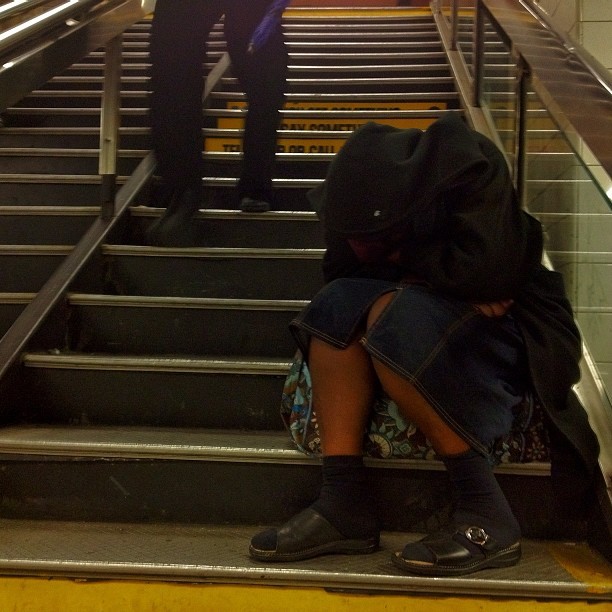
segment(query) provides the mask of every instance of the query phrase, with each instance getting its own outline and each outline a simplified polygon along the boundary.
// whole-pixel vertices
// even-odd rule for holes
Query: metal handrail
[[[47,4],[50,0],[13,0],[13,1],[0,7],[0,21],[15,17],[21,14],[32,10],[41,5]]]
[[[110,206],[101,206],[101,215],[92,225],[0,340],[0,379],[12,367],[20,353],[51,311],[61,300],[67,288],[100,245],[118,220],[153,173],[155,166],[153,155],[149,154],[140,164],[124,186],[113,197]],[[117,37],[128,27],[143,17],[154,8],[154,0],[76,0],[62,5],[62,10],[56,13],[47,12],[41,23],[28,23],[27,27],[11,33],[4,38],[4,50],[15,50],[16,62],[6,62],[0,69],[0,82],[7,72],[14,73],[24,66],[41,64],[40,59],[44,52],[47,58],[55,47],[59,47],[58,53],[65,56],[65,37],[58,33],[53,41],[43,41],[29,53],[20,56],[19,47],[31,38],[37,39],[44,22],[44,29],[59,24],[60,20],[81,16],[81,26],[89,29],[85,32],[91,34],[86,42],[75,46],[73,53],[80,54],[77,58],[63,57],[61,61],[72,63],[81,57],[84,51],[110,43],[111,55],[117,56]],[[118,94],[109,104],[115,108],[102,107],[101,112],[102,123],[111,123],[110,131],[105,130],[103,134],[111,134],[118,130],[112,119],[118,112]],[[99,164],[104,179],[104,171],[114,173],[115,160],[108,161],[108,157],[116,154],[116,142],[112,142],[110,152],[104,150]],[[7,107],[1,104],[17,94],[14,90],[2,100],[4,91],[0,89],[0,109]],[[69,32],[74,29],[69,23],[64,25],[64,29]],[[118,73],[121,64],[111,62]],[[51,66],[42,69],[48,71],[56,67],[51,61]],[[88,18],[84,20],[83,15],[88,11]]]
[[[73,18],[92,8],[92,7],[100,4],[100,0],[67,0],[61,5],[52,7],[44,13],[35,16],[10,28],[4,32],[0,32],[0,55],[4,54],[19,45],[44,31],[66,22],[67,19]]]
[[[60,5],[58,12],[46,11],[38,16],[0,34],[0,44],[2,59],[0,63],[0,113],[4,110],[90,52],[106,45],[108,41],[121,34],[125,28],[139,20],[152,11],[156,0],[73,0]]]

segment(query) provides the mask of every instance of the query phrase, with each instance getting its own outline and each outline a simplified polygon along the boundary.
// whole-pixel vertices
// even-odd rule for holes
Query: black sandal
[[[297,561],[311,558],[325,554],[364,554],[371,553],[377,550],[379,543],[379,538],[375,537],[364,539],[350,539],[345,537],[319,513],[311,508],[307,508],[292,518],[276,532],[276,547],[273,551],[260,548],[257,542],[258,536],[254,536],[249,549],[250,555],[256,559],[266,561]],[[269,532],[263,532],[259,537]]]
[[[521,558],[521,545],[518,541],[509,546],[501,547],[484,529],[474,526],[462,526],[452,530],[444,530],[427,536],[418,542],[408,545],[400,552],[396,552],[392,558],[393,563],[403,570],[413,573],[431,576],[457,576],[471,573],[487,568],[498,568],[514,566]],[[431,556],[433,561],[425,561],[409,557],[414,554],[416,546],[424,546]],[[462,542],[468,541],[479,548],[475,553],[473,546],[467,547]]]

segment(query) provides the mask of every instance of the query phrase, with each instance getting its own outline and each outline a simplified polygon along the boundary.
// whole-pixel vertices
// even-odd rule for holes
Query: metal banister
[[[49,15],[47,11],[38,17],[47,16],[39,23],[30,23],[21,29],[12,28],[0,34],[0,49],[0,113],[4,110],[92,51],[105,46],[111,40],[122,33],[129,26],[143,18],[154,9],[155,0],[72,0],[72,2],[63,4],[61,13]]]
[[[0,56],[6,54],[10,49],[18,46],[38,35],[42,32],[65,22],[69,19],[82,15],[93,7],[100,4],[100,0],[66,0],[62,5],[51,7],[46,11],[17,24],[4,31],[0,32]]]

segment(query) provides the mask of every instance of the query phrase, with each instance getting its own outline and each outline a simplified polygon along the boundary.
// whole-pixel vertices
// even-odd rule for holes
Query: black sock
[[[323,458],[323,482],[319,497],[311,506],[315,510],[321,514],[345,537],[358,539],[376,537],[379,531],[379,526],[373,508],[368,488],[365,469],[362,456],[329,456]]]
[[[451,482],[457,497],[453,520],[456,525],[464,525],[481,527],[497,540],[501,546],[507,546],[512,544],[520,538],[520,527],[499,485],[487,458],[471,449],[463,454],[443,458]]]
[[[362,456],[325,456],[322,463],[323,481],[319,497],[310,507],[321,514],[346,538],[359,539],[377,538],[380,530],[378,521],[371,507],[370,498]],[[258,550],[275,550],[277,543],[277,529],[268,529],[256,535],[250,542]]]
[[[503,548],[514,544],[520,537],[520,528],[486,458],[472,449],[459,455],[442,457],[456,496],[456,504],[452,519],[454,526],[479,527],[485,530]],[[403,549],[402,556],[407,559],[431,562],[435,560],[430,550],[421,541],[409,544]],[[483,555],[480,547],[463,536],[455,535],[455,539],[475,555]]]

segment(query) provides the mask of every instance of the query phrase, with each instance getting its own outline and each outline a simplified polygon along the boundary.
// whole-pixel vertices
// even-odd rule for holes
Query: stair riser
[[[0,463],[2,499],[0,513],[5,518],[26,518],[51,520],[144,521],[220,524],[272,525],[280,523],[315,500],[320,484],[320,468],[316,465],[286,465],[189,461],[111,460],[97,461],[83,460],[61,461],[57,458],[33,459],[28,461],[4,461]],[[424,531],[435,529],[449,513],[449,497],[445,472],[415,471],[371,468],[370,473],[373,502],[385,530]],[[547,514],[550,497],[549,483],[541,478],[502,476],[499,480],[527,537],[544,537],[547,533]]]
[[[53,245],[71,245],[76,244],[85,231],[89,228],[97,216],[66,216],[0,215],[0,244],[12,245],[38,244]]]
[[[96,149],[100,144],[100,136],[92,129],[90,134],[49,134],[32,132],[19,134],[4,133],[0,130],[0,147],[61,148]],[[145,134],[126,134],[120,136],[119,140],[121,148],[128,149],[149,150],[151,146],[149,136]]]
[[[77,206],[88,205],[99,206],[101,199],[101,187],[97,176],[86,177],[82,183],[73,183],[61,176],[54,176],[43,182],[38,182],[29,177],[24,177],[22,182],[16,181],[4,183],[0,182],[0,199],[4,205],[73,205]],[[210,208],[219,208],[238,209],[238,204],[234,183],[230,185],[217,187],[209,186],[205,187],[204,200]],[[298,187],[292,188],[281,188],[275,190],[276,198],[283,210],[296,211],[312,211],[304,191]],[[144,193],[137,196],[135,204],[149,204],[148,194]]]
[[[280,400],[285,376],[250,373],[246,370],[227,373],[154,371],[70,369],[27,367],[17,393],[24,399],[18,410],[34,422],[69,424],[102,424],[126,426],[201,427],[220,429],[277,430],[283,427],[279,415]]]
[[[238,257],[230,259],[168,258],[126,256],[110,258],[108,262],[107,282],[120,295],[153,295],[250,299],[310,299],[322,285],[320,259],[246,259]]]
[[[76,174],[95,175],[99,174],[99,155],[97,151],[93,151],[86,154],[78,154],[72,156],[45,154],[39,156],[17,155],[3,155],[0,150],[0,163],[3,173],[14,174],[32,173],[33,174],[72,175]],[[138,157],[123,158],[118,156],[116,174],[127,176],[131,174],[146,155],[146,151],[142,151]]]
[[[242,219],[237,218],[225,219],[199,217],[193,220],[192,225],[198,245],[209,247],[288,248],[303,248],[307,249],[318,248],[324,248],[321,225],[317,221],[295,219],[282,221],[276,220],[255,219],[251,217]],[[134,216],[130,225],[131,238],[121,237],[124,241],[127,238],[135,244],[144,244],[146,230],[158,217],[142,217]]]
[[[0,338],[3,336],[26,306],[26,304],[6,304],[0,303]]]
[[[80,306],[71,308],[71,321],[70,346],[86,352],[137,354],[184,354],[188,355],[277,357],[290,359],[295,349],[295,344],[288,328],[289,321],[296,316],[297,311],[267,311],[263,310],[215,309],[131,307],[90,307]]]

